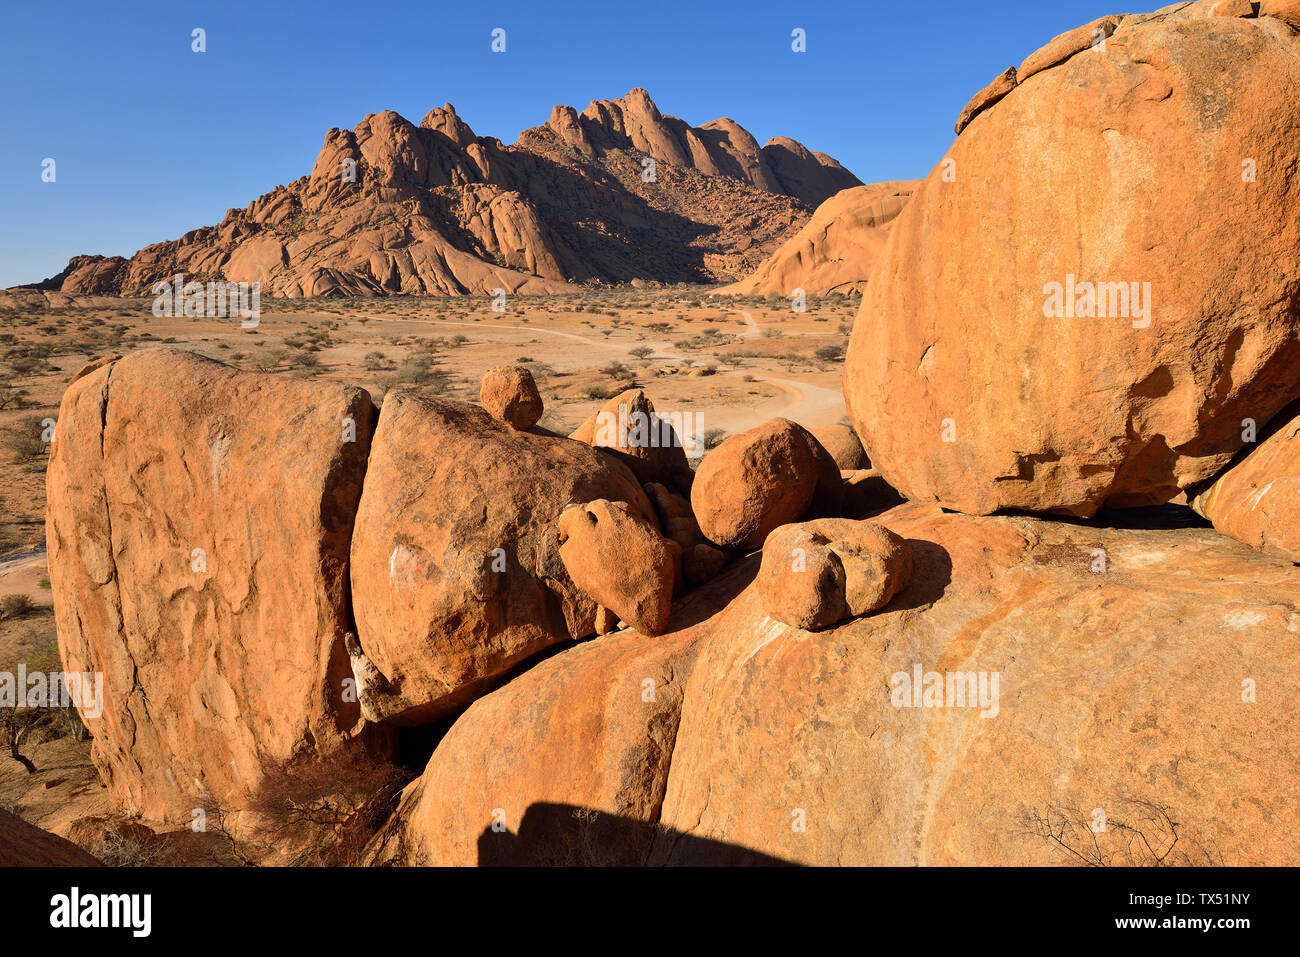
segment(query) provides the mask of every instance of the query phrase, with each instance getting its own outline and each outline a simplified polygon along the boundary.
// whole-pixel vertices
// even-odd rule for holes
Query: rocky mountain
[[[905,181],[874,184],[846,189],[829,198],[817,208],[812,217],[796,234],[784,243],[748,277],[723,289],[724,293],[790,296],[797,287],[810,294],[861,292],[865,286],[870,270],[887,238],[889,226],[902,210],[919,181]]]
[[[190,280],[260,281],[263,294],[286,296],[485,293],[495,288],[524,293],[558,292],[579,283],[716,282],[746,274],[807,220],[814,206],[860,181],[833,159],[783,137],[762,146],[737,122],[723,118],[697,128],[660,112],[645,90],[635,89],[622,99],[593,101],[583,112],[557,105],[546,124],[524,131],[513,146],[476,135],[450,104],[431,110],[417,126],[391,110],[366,116],[353,130],[330,129],[310,174],[227,213],[221,222],[145,248],[130,258],[81,255],[41,287],[66,293],[142,295],[156,282],[181,272]]]

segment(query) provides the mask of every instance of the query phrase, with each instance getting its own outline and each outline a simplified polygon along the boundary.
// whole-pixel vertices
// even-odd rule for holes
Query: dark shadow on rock
[[[630,866],[661,865],[705,866],[795,866],[790,862],[735,845],[693,836],[656,823],[642,821],[575,805],[538,802],[527,808],[517,833],[485,827],[478,840],[478,865],[483,866]]]
[[[889,612],[901,611],[919,608],[932,604],[941,598],[952,579],[952,562],[947,550],[937,543],[922,539],[905,539],[913,555],[913,573],[907,584],[882,611]]]
[[[998,515],[1021,517],[1092,528],[1107,528],[1129,530],[1166,530],[1188,528],[1211,528],[1211,524],[1186,505],[1167,503],[1166,504],[1119,509],[1104,509],[1087,519],[1075,516],[1052,514],[1039,514],[1021,510],[999,510]]]
[[[1262,444],[1300,417],[1300,399],[1295,399],[1281,409],[1262,426],[1257,428],[1254,442],[1243,442],[1230,461],[1213,476],[1185,490],[1189,501],[1205,491],[1234,468],[1239,465]]]
[[[711,581],[689,592],[674,603],[668,629],[675,632],[691,627],[712,617],[722,610],[751,584],[757,575],[761,559],[760,551],[731,562]]]

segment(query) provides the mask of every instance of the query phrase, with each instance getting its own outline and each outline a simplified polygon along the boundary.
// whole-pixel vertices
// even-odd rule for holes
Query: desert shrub
[[[6,384],[0,384],[0,410],[20,409],[25,407],[29,404],[26,398],[26,390],[18,389]]]
[[[153,865],[163,849],[163,843],[153,831],[134,822],[117,819],[105,819],[102,824],[102,828],[84,848],[108,867],[139,867]]]
[[[15,456],[20,463],[42,458],[49,447],[44,438],[45,426],[42,416],[26,416],[6,430],[5,445]]]
[[[820,361],[828,362],[842,359],[844,354],[844,347],[841,345],[826,345],[815,350],[814,357]]]
[[[705,431],[703,435],[703,445],[706,450],[712,450],[722,443],[727,437],[727,433],[724,429],[713,428]]]
[[[260,372],[269,373],[275,371],[285,362],[288,356],[288,350],[281,348],[271,348],[254,355],[252,362],[253,368]]]
[[[33,616],[42,608],[28,596],[23,594],[11,594],[0,598],[0,620],[14,620]]]
[[[338,752],[326,757],[313,756],[282,765],[264,764],[260,783],[249,806],[260,822],[258,841],[269,847],[297,847],[295,865],[346,866],[359,864],[365,846],[394,809],[403,787],[411,780],[413,773],[396,765],[373,760],[362,755]]]

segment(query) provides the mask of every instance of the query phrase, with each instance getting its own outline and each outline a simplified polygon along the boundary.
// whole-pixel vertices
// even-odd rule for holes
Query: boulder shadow
[[[536,802],[527,808],[516,834],[508,830],[494,831],[489,823],[478,837],[478,866],[493,867],[603,866],[798,866],[791,862],[736,845],[690,835],[666,826],[570,804]]]
[[[920,608],[937,602],[943,595],[952,578],[952,562],[948,551],[936,542],[922,539],[905,539],[913,554],[913,573],[907,584],[882,611],[889,612],[904,611]]]
[[[1042,521],[1092,528],[1106,528],[1122,530],[1171,530],[1189,528],[1211,528],[1211,524],[1188,506],[1174,503],[1100,510],[1091,519],[1062,514],[1040,514],[1022,510],[1000,510],[995,514],[1002,516],[1031,518]]]
[[[674,601],[668,628],[670,632],[680,631],[705,621],[722,611],[754,581],[757,576],[761,559],[761,551],[731,561],[713,580],[692,590]]]

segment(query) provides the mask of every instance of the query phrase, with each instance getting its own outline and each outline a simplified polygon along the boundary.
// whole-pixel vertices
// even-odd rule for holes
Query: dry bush
[[[257,823],[248,833],[233,834],[220,807],[210,799],[203,803],[209,830],[220,836],[229,854],[240,864],[251,865],[287,848],[290,866],[356,866],[366,846],[390,816],[405,785],[414,776],[407,769],[361,755],[341,752],[322,758],[312,755],[284,764],[269,762],[263,764],[261,780],[247,808]]]
[[[0,598],[0,621],[7,620],[14,620],[34,616],[41,610],[41,606],[34,602],[27,594],[11,594]]]
[[[1175,818],[1170,808],[1149,800],[1122,796],[1106,807],[1105,831],[1096,831],[1090,818],[1076,809],[1050,803],[1043,811],[1035,808],[1022,811],[1017,822],[1020,833],[1044,840],[1076,866],[1117,867],[1202,866],[1220,864],[1215,850],[1189,835],[1187,827]]]
[[[109,867],[141,867],[155,864],[163,850],[163,843],[154,831],[139,822],[123,818],[97,816],[80,819],[72,824],[68,838]]]
[[[45,456],[49,446],[43,439],[44,428],[42,416],[25,416],[6,430],[5,445],[15,456],[18,462],[34,461]]]
[[[727,437],[727,433],[724,429],[713,428],[705,431],[703,435],[703,445],[706,450],[712,450],[722,443]]]

